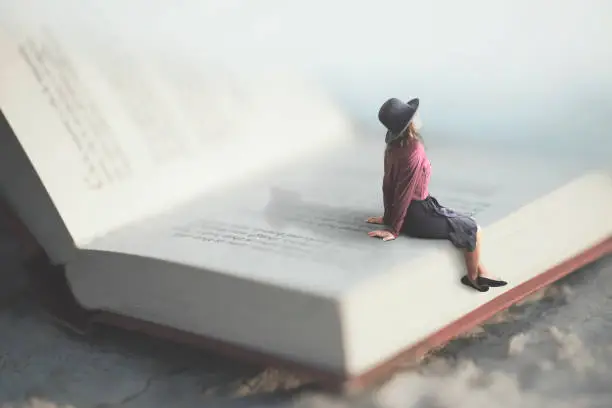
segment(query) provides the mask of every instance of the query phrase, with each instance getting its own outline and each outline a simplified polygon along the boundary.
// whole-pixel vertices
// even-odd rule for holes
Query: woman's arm
[[[392,198],[392,204],[390,208],[388,219],[384,219],[390,227],[389,231],[397,238],[403,226],[407,210],[414,196],[416,189],[422,182],[422,173],[420,170],[422,166],[424,158],[424,151],[419,142],[410,152],[407,158],[397,163],[394,176],[394,188]]]
[[[385,151],[384,158],[384,173],[382,186],[383,202],[384,209],[383,222],[387,224],[389,223],[389,219],[391,212],[391,206],[393,202],[393,183],[390,162],[387,151]]]

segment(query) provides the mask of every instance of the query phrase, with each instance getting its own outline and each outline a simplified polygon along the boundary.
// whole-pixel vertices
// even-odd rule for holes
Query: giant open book
[[[433,170],[431,193],[444,205],[473,213],[483,228],[482,260],[490,271],[511,283],[481,294],[459,284],[464,271],[460,255],[448,242],[419,240],[403,237],[387,243],[368,237],[367,217],[381,214],[382,137],[354,137],[348,120],[327,97],[292,80],[264,91],[247,82],[235,95],[220,76],[215,83],[159,61],[145,61],[103,52],[78,53],[45,31],[23,34],[12,31],[0,35],[0,107],[4,117],[1,130],[0,171],[2,193],[54,263],[63,266],[71,290],[83,308],[101,312],[94,316],[101,321],[192,339],[204,339],[299,365],[330,378],[345,380],[366,378],[407,349],[422,351],[446,341],[531,292],[612,250],[612,179],[609,170],[551,157],[545,158],[467,146],[429,149]]]

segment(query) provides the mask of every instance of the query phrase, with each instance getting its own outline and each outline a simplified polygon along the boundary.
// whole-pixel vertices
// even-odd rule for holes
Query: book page
[[[382,273],[400,265],[408,265],[417,258],[451,246],[449,242],[412,239],[402,236],[389,243],[371,238],[366,233],[378,227],[364,222],[368,217],[382,215],[381,183],[382,179],[382,152],[380,144],[365,144],[340,150],[326,160],[319,160],[290,167],[281,175],[249,184],[229,193],[212,195],[142,224],[132,226],[91,243],[89,248],[127,253],[192,265],[232,275],[265,280],[292,287],[339,291],[351,283]],[[474,156],[474,150],[433,150],[428,152],[434,172],[430,192],[442,205],[471,214],[484,229],[486,236],[487,226],[509,215],[523,206],[565,184],[585,171],[586,167],[569,167],[558,161],[524,156],[509,156],[501,152],[481,152]],[[487,170],[477,178],[474,173],[483,169]]]
[[[205,82],[198,75],[182,76],[182,86],[177,79],[181,68],[168,69],[185,61],[162,61],[131,53],[121,47],[119,42],[97,38],[86,50],[78,48],[48,27],[29,24],[21,30],[7,28],[0,35],[0,107],[40,177],[77,245],[124,225],[166,210],[217,187],[226,186],[255,174],[329,148],[336,143],[350,139],[350,124],[328,99],[297,80],[277,81],[272,85],[256,87],[257,81],[241,81],[230,76],[216,76]],[[249,100],[228,91],[230,84],[250,96]]]

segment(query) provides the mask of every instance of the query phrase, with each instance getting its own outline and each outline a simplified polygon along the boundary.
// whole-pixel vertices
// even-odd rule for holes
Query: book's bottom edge
[[[351,376],[341,373],[326,371],[210,338],[122,315],[109,312],[83,309],[76,300],[60,267],[52,266],[40,259],[29,265],[35,292],[46,311],[56,322],[80,334],[85,334],[95,325],[109,325],[192,346],[199,347],[242,362],[287,369],[311,382],[316,383],[323,389],[333,392],[354,392],[382,382],[401,369],[418,362],[431,351],[443,346],[458,336],[466,332],[535,292],[545,287],[576,270],[612,253],[612,236],[504,293],[451,323],[417,343],[408,347],[391,358],[358,375]]]

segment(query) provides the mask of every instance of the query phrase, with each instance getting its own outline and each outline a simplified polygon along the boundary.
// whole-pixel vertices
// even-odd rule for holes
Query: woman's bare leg
[[[478,268],[478,276],[481,277],[493,278],[484,267],[483,265],[479,263]]]
[[[476,237],[476,245],[474,251],[470,252],[468,251],[464,251],[464,255],[468,278],[473,282],[477,282],[477,279],[481,272],[481,268],[479,263],[480,255],[480,246],[481,240],[480,227],[478,227]]]
[[[471,281],[475,281],[479,277],[484,277],[496,280],[499,279],[489,274],[488,270],[480,263],[480,248],[482,239],[481,230],[478,226],[476,237],[476,246],[474,252],[465,252],[465,258],[468,275]]]

